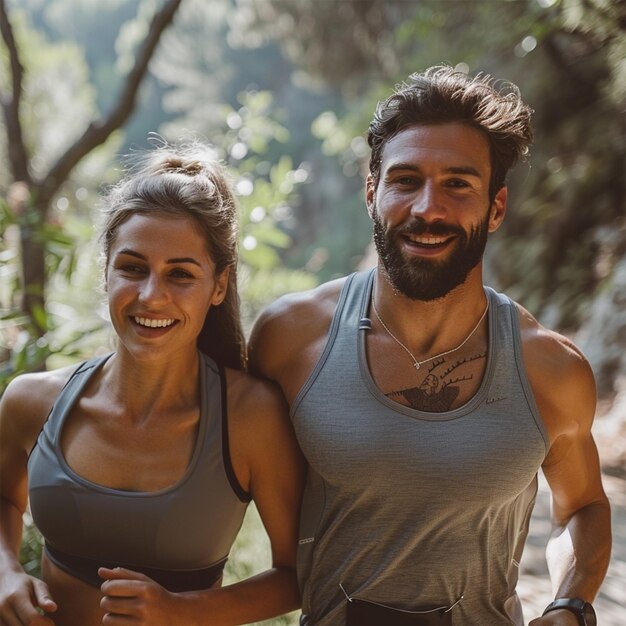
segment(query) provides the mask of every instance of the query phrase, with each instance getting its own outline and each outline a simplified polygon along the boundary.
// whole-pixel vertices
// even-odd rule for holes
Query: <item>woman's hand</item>
[[[44,582],[25,573],[10,572],[0,575],[0,626],[53,626],[54,622],[40,612],[51,613],[57,611],[57,605],[52,599],[48,587]]]
[[[181,597],[169,591],[144,574],[123,568],[119,567],[113,569],[99,568],[98,573],[105,581],[101,586],[103,597],[100,604],[105,613],[102,624],[107,625],[121,626],[128,625],[136,626],[140,625],[153,626],[157,624],[165,626],[171,626],[184,623],[179,620],[184,619],[180,609]]]

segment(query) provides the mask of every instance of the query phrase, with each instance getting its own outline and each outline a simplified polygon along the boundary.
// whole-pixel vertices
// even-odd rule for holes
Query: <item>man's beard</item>
[[[455,288],[465,282],[469,273],[482,259],[488,236],[489,215],[467,234],[460,227],[442,224],[438,222],[428,225],[423,220],[415,221],[411,225],[387,231],[381,221],[374,206],[373,216],[374,228],[374,240],[380,261],[392,285],[397,291],[411,299],[423,301],[431,301],[443,297]],[[456,236],[453,250],[446,260],[440,261],[427,258],[404,258],[399,243],[401,236],[412,235]]]

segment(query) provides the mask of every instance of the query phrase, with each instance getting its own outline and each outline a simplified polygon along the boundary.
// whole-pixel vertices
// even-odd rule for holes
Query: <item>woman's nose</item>
[[[153,304],[167,301],[168,297],[167,289],[162,280],[157,276],[152,274],[142,282],[139,294],[139,300],[144,303],[148,303]]]

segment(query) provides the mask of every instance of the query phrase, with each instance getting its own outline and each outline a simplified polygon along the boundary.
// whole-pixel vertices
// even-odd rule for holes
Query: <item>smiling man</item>
[[[442,65],[414,75],[378,107],[368,133],[371,154],[366,199],[379,258],[378,267],[277,301],[261,315],[253,331],[249,355],[254,370],[278,382],[291,406],[292,422],[310,467],[302,512],[298,568],[303,601],[302,625],[383,624],[524,625],[522,607],[515,591],[519,565],[537,488],[537,473],[541,467],[551,488],[554,528],[547,554],[556,599],[531,626],[596,624],[592,603],[607,569],[611,543],[609,504],[602,487],[597,452],[590,430],[595,410],[595,387],[591,370],[579,350],[565,338],[544,328],[521,306],[483,284],[482,261],[488,236],[500,227],[507,209],[506,173],[527,151],[532,139],[531,112],[511,83],[498,90],[488,76],[473,78]]]

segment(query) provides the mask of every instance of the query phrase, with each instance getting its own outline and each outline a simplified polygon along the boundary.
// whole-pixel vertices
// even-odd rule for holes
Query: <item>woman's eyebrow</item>
[[[167,263],[170,264],[191,263],[200,266],[200,263],[193,258],[189,257],[183,257],[179,258],[175,258],[169,259],[168,258]]]
[[[194,264],[201,267],[200,263],[192,257],[178,257],[172,258],[166,261],[167,264],[174,264],[189,263]],[[122,255],[122,254],[135,257],[146,261],[148,260],[146,256],[138,252],[128,248],[125,248],[118,251],[117,255]]]

